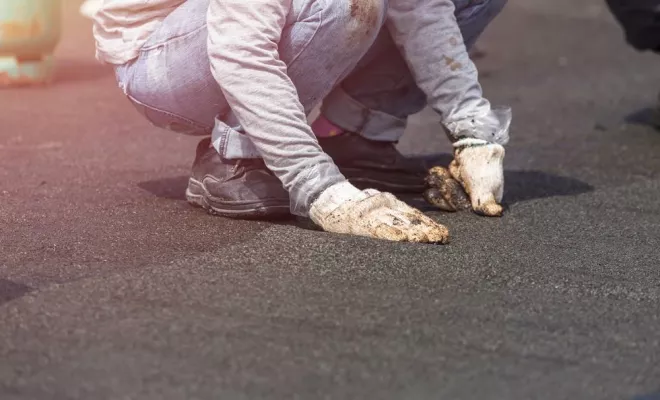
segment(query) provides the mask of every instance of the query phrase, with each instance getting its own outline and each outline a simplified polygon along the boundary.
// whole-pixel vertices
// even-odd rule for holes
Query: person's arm
[[[394,40],[408,64],[418,85],[427,96],[430,106],[440,114],[444,126],[455,148],[454,159],[449,170],[452,176],[461,183],[470,198],[473,210],[481,215],[498,216],[502,214],[501,203],[504,185],[503,162],[505,152],[502,146],[508,142],[508,133],[511,116],[510,109],[493,110],[490,104],[483,96],[476,67],[469,57],[455,14],[455,8],[452,0],[398,0],[390,3],[388,18],[388,27]]]
[[[280,178],[292,197],[292,211],[309,217],[326,231],[359,235],[391,240],[442,243],[447,241],[447,229],[388,194],[371,191],[361,191],[346,181],[330,158],[322,151],[308,125],[295,88],[286,73],[286,66],[278,56],[278,44],[290,5],[290,0],[211,0],[208,15],[208,50],[213,74],[221,87],[233,112],[261,154],[268,167]]]
[[[412,72],[417,84],[427,96],[430,107],[440,114],[444,126],[453,142],[463,139],[481,139],[492,143],[505,144],[508,140],[508,129],[510,121],[510,113],[506,110],[502,112],[492,110],[489,102],[483,97],[476,67],[469,57],[460,29],[456,20],[454,3],[450,0],[399,0],[390,2],[387,25],[394,40],[402,53]]]
[[[208,51],[212,72],[220,86],[232,111],[268,166],[282,182],[291,195],[292,211],[300,215],[306,215],[312,202],[325,188],[345,180],[329,156],[322,151],[308,124],[295,87],[288,75],[286,65],[279,57],[278,46],[292,0],[211,0],[207,16],[208,30]]]

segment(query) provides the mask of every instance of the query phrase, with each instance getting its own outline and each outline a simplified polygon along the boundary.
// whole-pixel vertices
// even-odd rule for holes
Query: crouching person
[[[482,96],[475,67],[468,58],[467,49],[503,5],[503,1],[431,0],[290,0],[106,0],[95,16],[94,32],[99,60],[114,65],[120,88],[140,112],[154,125],[181,133],[204,136],[198,146],[186,195],[189,202],[223,216],[244,218],[275,217],[291,213],[308,217],[326,231],[401,241],[446,243],[447,229],[401,201],[387,191],[423,191],[424,169],[401,156],[393,146],[405,129],[406,118],[428,104],[441,114],[443,128],[457,148],[453,171],[471,197],[473,205],[501,201],[503,147],[508,137],[509,113],[494,111]],[[323,99],[322,116],[310,128],[305,117]]]

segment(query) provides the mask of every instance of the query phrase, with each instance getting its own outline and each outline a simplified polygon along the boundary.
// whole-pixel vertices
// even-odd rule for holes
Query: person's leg
[[[182,133],[198,135],[212,135],[212,141],[206,138],[199,144],[187,193],[190,202],[224,216],[251,217],[272,216],[289,213],[289,199],[279,180],[266,168],[248,137],[242,133],[226,102],[222,92],[211,73],[207,51],[206,11],[210,0],[188,0],[168,16],[142,49],[140,57],[135,61],[117,69],[120,85],[139,110],[155,125]],[[346,37],[345,30],[354,25],[354,8],[360,1],[310,0],[295,0],[279,45],[281,58],[287,63],[288,73],[298,90],[301,102],[308,112],[342,79],[352,70],[374,41],[379,29],[359,37],[353,37],[350,45],[339,43],[335,38]],[[360,0],[375,2],[379,6],[366,8],[377,11],[376,19],[382,26],[387,0]]]
[[[423,191],[426,167],[410,161],[398,153],[394,145],[404,133],[408,117],[422,110],[426,105],[425,95],[416,85],[408,67],[386,29],[382,29],[374,45],[360,62],[357,68],[324,100],[320,117],[313,125],[323,148],[335,160],[343,174],[354,184],[392,191]],[[460,26],[466,46],[469,50],[488,25],[504,7],[506,0],[455,0],[457,21]],[[323,135],[329,131],[334,131],[332,135]],[[337,136],[338,131],[348,133]]]

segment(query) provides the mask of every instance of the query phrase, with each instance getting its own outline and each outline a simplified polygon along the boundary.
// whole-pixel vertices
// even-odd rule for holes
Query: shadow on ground
[[[657,392],[652,394],[639,396],[634,397],[632,400],[660,400],[660,391]]]
[[[511,205],[525,201],[560,196],[573,196],[593,191],[595,187],[574,178],[560,176],[540,171],[505,171],[505,193],[504,204]],[[138,183],[138,187],[158,197],[173,200],[185,200],[185,191],[187,186],[188,176],[178,176],[146,181]],[[447,165],[448,161],[439,163],[439,165]],[[420,207],[419,203],[415,200],[414,205]]]
[[[94,61],[90,61],[70,60],[64,59],[62,60],[57,60],[55,75],[54,79],[56,84],[76,82],[94,81],[111,75],[114,73],[112,68],[106,65],[101,64]]]
[[[560,196],[573,196],[593,191],[595,187],[574,178],[561,176],[539,171],[505,171],[505,189],[504,204],[511,205],[520,202],[538,199]]]
[[[655,109],[651,108],[644,108],[644,109],[634,112],[624,118],[624,121],[628,124],[650,127],[660,131],[660,110]]]
[[[185,193],[188,182],[188,176],[178,176],[176,177],[170,177],[142,182],[138,183],[138,187],[158,197],[173,200],[185,200]]]
[[[0,306],[15,299],[19,298],[30,292],[32,289],[28,286],[5,279],[0,279]]]
[[[559,196],[572,196],[593,191],[594,187],[577,179],[535,170],[521,171],[505,170],[505,188],[504,203],[507,205],[512,205],[519,202]],[[451,154],[436,154],[415,158],[422,161],[429,167],[435,165],[448,166],[452,159]]]

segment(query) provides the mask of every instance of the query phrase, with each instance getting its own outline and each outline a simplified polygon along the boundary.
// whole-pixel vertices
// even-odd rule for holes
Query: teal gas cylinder
[[[54,64],[53,53],[60,39],[61,33],[61,0],[0,0],[0,87],[29,85],[50,83],[54,70]]]

